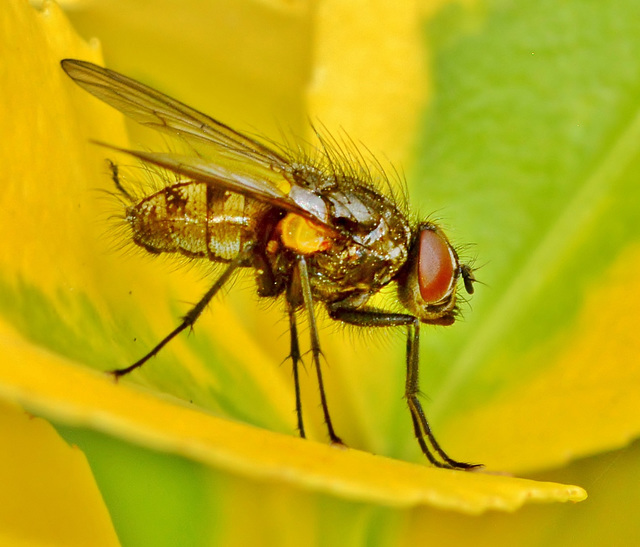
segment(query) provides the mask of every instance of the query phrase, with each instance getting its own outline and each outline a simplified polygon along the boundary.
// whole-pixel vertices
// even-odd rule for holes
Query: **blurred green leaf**
[[[430,415],[445,422],[447,445],[475,456],[492,467],[513,470],[534,469],[562,463],[573,457],[621,446],[640,433],[640,408],[638,404],[640,343],[635,335],[639,302],[631,274],[640,262],[640,186],[637,178],[640,146],[640,74],[636,69],[640,39],[635,27],[640,11],[637,3],[536,2],[489,2],[468,11],[452,6],[428,24],[427,33],[434,44],[435,97],[425,119],[419,162],[411,177],[412,187],[423,203],[454,227],[455,241],[474,243],[462,253],[476,258],[477,276],[485,285],[478,285],[462,327],[433,339],[424,354],[426,391],[434,398]]]

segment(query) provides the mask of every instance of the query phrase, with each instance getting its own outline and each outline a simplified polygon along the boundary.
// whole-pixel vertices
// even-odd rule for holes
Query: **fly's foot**
[[[347,446],[337,435],[333,434],[330,437],[330,439],[331,445],[344,447],[347,448]]]
[[[455,462],[455,466],[454,469],[471,472],[480,471],[484,468],[484,464],[473,464],[461,462]]]
[[[127,368],[109,370],[105,372],[114,379],[114,381],[118,382],[118,381],[121,377],[126,375],[130,373],[135,367],[134,368],[130,367],[125,367]]]

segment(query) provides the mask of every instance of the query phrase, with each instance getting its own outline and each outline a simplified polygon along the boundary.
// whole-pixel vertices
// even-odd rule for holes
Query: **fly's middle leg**
[[[340,321],[358,326],[375,327],[383,327],[406,326],[408,330],[406,362],[407,369],[406,373],[405,396],[411,415],[415,436],[422,451],[432,465],[443,468],[454,469],[471,469],[479,466],[454,460],[447,455],[435,438],[418,397],[419,393],[419,320],[412,315],[399,313],[392,313],[372,308],[368,309],[356,308],[338,303],[329,307],[329,313],[332,318]]]
[[[320,359],[322,354],[319,341],[318,332],[313,309],[313,301],[306,260],[302,255],[297,258],[298,273],[300,280],[300,284],[304,305],[308,316],[311,340],[311,347],[313,363],[316,370],[324,419],[331,442],[335,444],[344,444],[335,432],[329,412],[322,375]]]
[[[296,406],[297,428],[301,438],[306,438],[303,420],[299,374],[299,366],[301,362],[301,356],[299,344],[297,325],[294,308],[288,300],[287,303],[287,310],[289,318],[290,336],[290,354],[289,356],[292,361],[294,383]]]

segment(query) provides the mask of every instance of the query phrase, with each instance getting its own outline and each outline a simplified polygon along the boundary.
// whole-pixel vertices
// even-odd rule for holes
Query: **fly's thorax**
[[[357,293],[372,294],[392,281],[407,260],[411,238],[411,230],[406,216],[386,198],[367,187],[352,185],[349,189],[341,188],[322,196],[330,213],[328,223],[336,228],[334,233],[323,228],[315,241],[309,233],[307,239],[315,242],[316,248],[309,254],[308,265],[312,288],[316,298],[326,302],[336,301]]]
[[[329,302],[336,301],[355,294],[373,294],[392,281],[407,261],[411,234],[407,219],[396,208],[386,207],[375,211],[365,224],[348,221],[337,221],[351,237],[337,237],[326,251],[313,254],[309,260],[309,271],[314,292],[322,301]]]
[[[206,258],[214,261],[227,262],[233,259],[239,252],[244,242],[252,237],[256,222],[265,206],[241,195],[214,188],[205,183],[190,181],[169,186],[141,200],[127,209],[126,217],[131,227],[134,242],[151,253],[177,253],[194,258]]]
[[[321,194],[329,191],[335,188],[338,183],[337,177],[324,169],[308,163],[303,163],[293,162],[289,167],[287,175],[296,186],[307,188]]]
[[[414,235],[407,264],[397,278],[399,299],[406,308],[423,322],[432,324],[449,325],[455,321],[457,286],[462,270],[456,251],[440,228],[433,223],[427,222],[418,226]]]
[[[366,186],[357,186],[346,192],[336,192],[329,196],[332,208],[333,222],[350,233],[351,237],[341,253],[340,261],[350,267],[344,272],[346,281],[359,289],[364,289],[368,284],[372,290],[377,290],[390,282],[407,261],[411,239],[411,227],[406,215],[387,197]]]
[[[287,213],[279,222],[274,237],[266,247],[267,255],[273,257],[282,250],[293,255],[302,255],[306,257],[312,291],[315,298],[325,302],[337,301],[354,294],[372,294],[393,280],[397,273],[407,261],[411,239],[411,228],[407,217],[391,199],[357,178],[332,174],[314,167],[295,164],[289,174],[296,183],[291,187],[299,193],[289,196],[295,202],[324,222],[316,222],[295,213]]]

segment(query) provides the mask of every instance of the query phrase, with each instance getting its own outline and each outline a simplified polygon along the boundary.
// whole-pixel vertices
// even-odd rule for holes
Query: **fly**
[[[63,70],[81,87],[139,123],[180,138],[196,149],[206,149],[206,155],[150,152],[112,148],[179,175],[181,180],[137,201],[120,185],[116,167],[112,167],[115,184],[131,203],[125,211],[135,243],[152,253],[176,253],[225,265],[221,275],[177,327],[144,356],[130,366],[112,371],[119,378],[142,366],[178,334],[193,325],[214,296],[240,268],[253,268],[259,297],[283,297],[288,318],[296,404],[297,428],[301,437],[305,437],[299,382],[300,351],[297,322],[298,314],[306,312],[310,329],[312,361],[316,372],[325,424],[332,443],[343,444],[332,425],[320,364],[321,351],[313,304],[321,301],[332,319],[361,327],[406,327],[407,337],[405,394],[416,437],[423,453],[435,467],[466,470],[478,466],[454,460],[441,448],[431,429],[419,399],[419,325],[452,325],[456,318],[457,291],[460,279],[467,293],[473,293],[473,268],[462,263],[443,231],[433,221],[414,223],[394,200],[377,189],[371,172],[365,164],[342,166],[341,157],[324,139],[317,160],[309,160],[302,153],[265,145],[161,93],[116,72],[83,61],[66,59],[61,62]],[[370,298],[392,282],[397,285],[397,296],[407,313],[384,310],[369,304]]]

